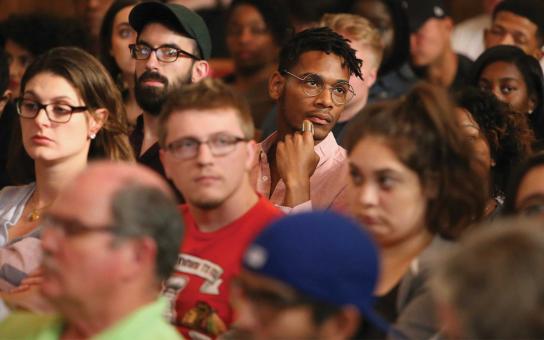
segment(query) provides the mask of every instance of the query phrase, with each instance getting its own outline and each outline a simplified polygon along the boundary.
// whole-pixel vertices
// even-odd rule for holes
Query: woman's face
[[[393,19],[387,6],[382,0],[358,0],[354,2],[352,13],[365,17],[379,30],[384,49],[383,54],[383,59],[388,60],[391,56],[394,45],[394,28],[395,30]]]
[[[351,181],[348,186],[348,194],[351,214],[372,234],[378,243],[382,246],[396,244],[428,233],[425,224],[425,218],[427,199],[417,174],[402,163],[390,147],[385,143],[383,138],[370,136],[361,139],[349,155]]]
[[[519,186],[515,203],[516,211],[524,215],[537,216],[544,219],[544,164],[531,169],[530,171],[526,173]]]
[[[476,159],[481,163],[479,164],[482,168],[482,178],[488,177],[492,164],[491,154],[488,142],[485,136],[481,130],[478,124],[473,118],[472,114],[465,109],[458,107],[456,109],[457,119],[462,131],[471,144],[475,153]]]
[[[5,49],[8,61],[9,69],[9,88],[12,92],[15,99],[19,96],[20,87],[20,83],[23,75],[29,65],[33,61],[34,57],[31,52],[30,52],[13,41],[8,39],[5,43]]]
[[[481,73],[478,84],[481,89],[491,92],[501,101],[510,104],[513,110],[520,113],[529,113],[535,108],[535,104],[534,100],[530,98],[528,89],[522,74],[514,64],[502,61],[497,61],[486,66]]]
[[[116,14],[113,22],[110,53],[123,74],[129,76],[134,74],[135,61],[131,56],[128,45],[136,42],[136,33],[133,28],[129,25],[128,20],[129,14],[134,6],[129,6],[124,8]]]
[[[40,109],[35,118],[20,118],[24,148],[32,159],[49,163],[56,163],[76,159],[87,159],[90,142],[90,135],[98,131],[96,120],[86,111],[73,113],[67,123],[58,123],[50,121],[44,109]],[[24,105],[32,105],[36,103],[46,105],[50,104],[67,105],[74,107],[86,106],[84,102],[70,83],[62,77],[45,72],[36,75],[28,81],[22,95]],[[60,106],[50,106],[48,110],[56,109],[59,113]]]
[[[229,51],[239,72],[255,72],[268,65],[272,64],[276,61],[279,48],[273,36],[260,12],[254,6],[247,4],[240,4],[231,13],[227,26],[226,42]]]

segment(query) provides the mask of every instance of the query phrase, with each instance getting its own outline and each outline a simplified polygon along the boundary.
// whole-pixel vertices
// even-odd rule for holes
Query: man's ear
[[[444,24],[445,29],[451,34],[453,30],[454,25],[453,21],[451,17],[446,17],[442,19]]]
[[[339,312],[333,315],[323,322],[322,326],[320,328],[319,338],[328,339],[349,339],[354,337],[358,329],[361,322],[361,316],[356,307],[352,306],[345,306],[341,308]]]
[[[93,114],[91,114],[91,116],[89,120],[89,135],[96,135],[103,126],[107,120],[109,113],[108,109],[102,108],[98,108],[100,109],[95,110]]]
[[[544,46],[543,46],[538,49],[536,49],[532,55],[538,60],[541,61],[539,60],[543,57],[544,53],[543,50]]]
[[[364,81],[367,87],[369,88],[373,86],[377,79],[378,69],[379,68],[375,68],[368,71],[366,75],[364,75]]]
[[[485,49],[490,48],[490,28],[485,28],[484,31],[484,45]]]
[[[246,143],[246,150],[248,154],[247,160],[246,163],[246,169],[251,170],[254,165],[256,161],[258,147],[257,143],[253,140],[251,140]]]
[[[210,69],[209,63],[205,60],[198,60],[193,64],[191,76],[191,83],[195,83],[201,80],[207,76],[208,76]]]
[[[170,169],[170,164],[166,158],[168,157],[165,150],[161,147],[159,150],[159,157],[164,170],[165,175],[167,179],[171,180],[173,179],[171,175],[172,171],[176,171]]]
[[[158,250],[156,242],[150,237],[144,237],[130,241],[131,245],[127,248],[125,256],[126,256],[123,271],[123,279],[128,280],[134,280],[135,277],[142,275],[142,269],[148,269],[150,274],[155,274],[156,260]]]
[[[270,76],[268,85],[269,89],[269,94],[272,99],[277,100],[279,99],[283,91],[285,84],[285,78],[277,71],[276,71]]]

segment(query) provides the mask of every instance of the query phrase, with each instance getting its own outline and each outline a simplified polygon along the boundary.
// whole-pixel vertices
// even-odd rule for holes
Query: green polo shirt
[[[182,339],[181,335],[170,325],[166,322],[163,316],[166,307],[167,301],[163,299],[160,299],[155,302],[140,308],[132,313],[109,328],[93,337],[94,340],[149,339],[167,340],[174,339]],[[64,325],[62,317],[55,315],[41,315],[24,312],[16,312],[7,317],[0,325],[0,339],[12,339],[55,340],[59,339]]]

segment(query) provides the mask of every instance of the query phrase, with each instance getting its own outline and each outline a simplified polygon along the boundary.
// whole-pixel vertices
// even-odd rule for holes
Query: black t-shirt
[[[450,92],[455,92],[460,90],[464,88],[467,84],[467,80],[470,76],[470,72],[473,62],[472,60],[465,56],[457,53],[458,61],[458,65],[455,77],[450,87]]]
[[[166,177],[163,166],[160,160],[159,152],[160,148],[158,143],[153,144],[144,154],[140,155],[140,152],[142,147],[144,135],[143,128],[144,123],[142,114],[137,119],[136,125],[130,136],[130,142],[136,156],[137,162],[150,168],[161,175],[161,176],[167,180],[176,195],[178,203],[185,203],[184,199],[182,195],[171,181]]]
[[[389,291],[386,295],[377,297],[375,301],[374,308],[375,313],[390,323],[394,323],[398,316],[398,312],[396,308],[397,295],[400,284],[399,283]],[[385,339],[388,335],[373,325],[373,324],[367,321],[363,318],[362,323],[357,332],[354,338],[357,339]]]

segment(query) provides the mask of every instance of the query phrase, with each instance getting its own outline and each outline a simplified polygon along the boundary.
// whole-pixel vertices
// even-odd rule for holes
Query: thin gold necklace
[[[52,203],[50,203],[42,207],[35,207],[27,216],[27,221],[29,222],[33,222],[38,221],[41,217],[41,213],[46,209],[51,206]],[[37,201],[38,200],[34,198],[38,196],[36,196],[34,191],[31,199]],[[36,205],[37,205],[37,202],[36,201]]]

